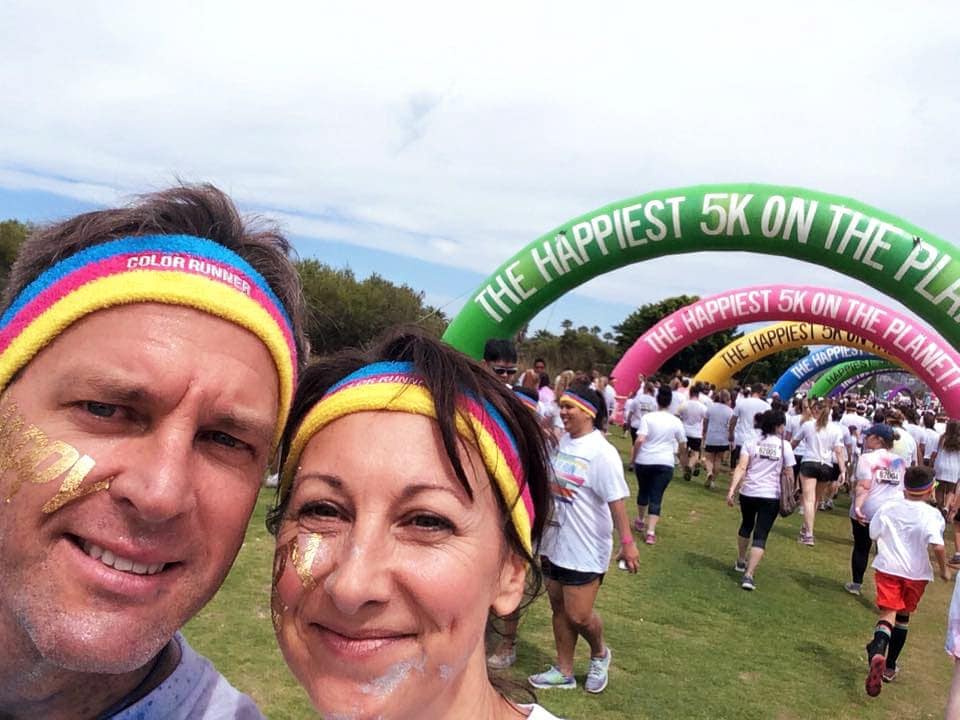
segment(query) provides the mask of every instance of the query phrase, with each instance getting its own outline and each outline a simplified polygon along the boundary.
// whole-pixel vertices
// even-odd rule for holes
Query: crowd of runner
[[[756,575],[774,521],[792,510],[780,500],[789,493],[803,519],[797,542],[813,548],[817,513],[832,511],[838,494],[850,495],[851,557],[847,592],[859,596],[872,552],[879,619],[866,649],[869,668],[864,687],[871,697],[879,694],[883,683],[895,681],[911,618],[933,573],[928,553],[931,548],[942,579],[950,579],[949,565],[960,565],[960,494],[955,492],[960,472],[960,421],[949,419],[935,399],[917,403],[911,395],[885,400],[872,395],[780,398],[759,384],[728,390],[692,381],[678,372],[671,377],[638,377],[637,390],[628,397],[618,397],[609,378],[596,373],[564,371],[551,378],[542,359],[520,374],[512,344],[497,340],[488,346],[487,364],[509,384],[517,377],[549,436],[555,440],[552,532],[547,532],[538,551],[549,589],[558,663],[528,679],[536,689],[575,688],[573,649],[580,635],[591,645],[591,659],[584,690],[599,693],[607,684],[611,652],[602,639],[602,623],[593,606],[613,551],[612,528],[618,528],[620,569],[636,571],[636,542],[655,545],[666,493],[675,474],[689,482],[702,476],[705,489],[715,488],[723,468],[731,469],[726,503],[741,510],[735,567],[744,591],[757,589]],[[623,502],[628,494],[621,461],[608,438],[621,432],[632,439],[629,464],[637,478],[636,513],[629,525],[638,538],[624,532]],[[515,662],[516,623],[508,624],[499,647],[489,658],[490,667],[504,668]],[[955,592],[949,615],[946,649],[960,663],[960,598]],[[953,525],[955,550],[948,560],[943,544],[947,521]]]

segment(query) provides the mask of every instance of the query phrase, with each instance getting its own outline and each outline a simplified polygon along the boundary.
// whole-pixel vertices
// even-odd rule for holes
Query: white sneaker
[[[605,657],[601,658],[591,658],[587,675],[584,685],[584,689],[588,692],[596,694],[601,692],[608,686],[608,673],[610,664],[612,657],[612,653],[609,647],[607,647]]]

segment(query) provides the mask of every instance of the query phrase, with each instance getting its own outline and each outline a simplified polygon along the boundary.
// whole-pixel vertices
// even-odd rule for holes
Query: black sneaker
[[[684,467],[684,480],[686,481],[690,481],[692,476],[692,472],[690,468],[686,467],[685,469]]]
[[[757,588],[753,579],[753,578],[747,575],[744,575],[741,582],[741,588],[747,591],[753,591]]]

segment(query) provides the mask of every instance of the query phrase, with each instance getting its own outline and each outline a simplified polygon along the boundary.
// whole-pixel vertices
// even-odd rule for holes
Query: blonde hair
[[[554,386],[555,395],[559,398],[568,388],[572,382],[575,376],[574,370],[565,370],[558,375],[555,380]]]

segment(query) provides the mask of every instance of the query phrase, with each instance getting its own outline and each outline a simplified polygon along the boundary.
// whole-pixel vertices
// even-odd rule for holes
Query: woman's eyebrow
[[[466,496],[463,492],[445,485],[441,485],[430,483],[416,483],[405,486],[399,496],[399,500],[408,500],[420,494],[433,491],[438,491],[448,493],[454,496],[462,506],[468,505]]]
[[[344,481],[338,476],[325,473],[313,472],[305,472],[307,473],[297,474],[295,478],[297,483],[309,480],[320,481],[338,490],[343,490]]]

